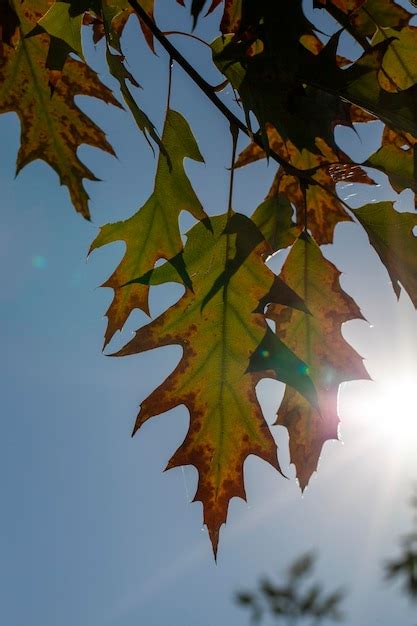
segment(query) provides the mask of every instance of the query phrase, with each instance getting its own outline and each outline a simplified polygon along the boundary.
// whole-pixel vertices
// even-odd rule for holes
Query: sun
[[[350,397],[348,410],[351,415],[356,414],[356,418],[367,431],[371,431],[377,439],[381,439],[391,448],[406,450],[412,448],[416,451],[417,441],[417,373],[410,374],[410,370],[393,372],[388,375],[370,381],[362,382],[360,391]]]
[[[397,439],[403,439],[410,435],[415,436],[417,433],[417,380],[404,376],[388,380],[376,384],[372,410],[380,420],[381,429],[385,431]]]

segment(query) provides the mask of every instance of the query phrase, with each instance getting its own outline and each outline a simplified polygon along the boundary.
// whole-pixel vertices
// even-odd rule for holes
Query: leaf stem
[[[304,208],[304,232],[307,233],[308,225],[308,217],[307,196],[307,187],[304,181],[300,181],[300,186],[302,191]]]
[[[232,155],[230,173],[230,180],[229,189],[228,206],[227,215],[229,220],[232,214],[233,208],[232,209],[233,199],[234,178],[235,172],[235,164],[236,160],[237,144],[238,140],[239,130],[236,126],[231,124],[230,129],[232,140]]]
[[[169,57],[168,74],[168,82],[167,95],[166,114],[167,116],[169,109],[170,111],[171,94],[172,90],[172,80],[173,62],[172,57]]]

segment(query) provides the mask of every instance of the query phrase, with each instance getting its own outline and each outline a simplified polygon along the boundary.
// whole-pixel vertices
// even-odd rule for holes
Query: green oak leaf
[[[196,219],[203,220],[206,216],[186,174],[183,162],[186,157],[196,161],[204,162],[187,121],[178,113],[170,109],[167,114],[162,139],[169,158],[161,153],[159,157],[153,193],[143,207],[128,220],[102,226],[99,234],[91,246],[91,250],[116,241],[125,241],[127,251],[118,267],[103,286],[112,288],[115,292],[113,300],[107,312],[108,324],[105,336],[105,346],[117,330],[121,330],[133,309],[138,308],[148,313],[148,285],[134,284],[122,288],[123,285],[153,269],[156,261],[162,258],[171,259],[180,253],[183,247],[178,222],[181,211],[189,211]]]

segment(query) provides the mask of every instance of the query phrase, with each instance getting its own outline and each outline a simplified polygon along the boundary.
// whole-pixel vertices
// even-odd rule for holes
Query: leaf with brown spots
[[[97,180],[95,176],[77,157],[77,150],[81,144],[87,144],[113,154],[113,150],[101,129],[76,106],[74,98],[79,95],[91,96],[120,107],[109,89],[100,82],[95,72],[83,63],[69,59],[55,91],[51,97],[49,82],[49,71],[45,68],[50,38],[45,34],[26,39],[22,36],[31,31],[48,7],[48,3],[43,0],[25,0],[14,4],[20,24],[20,31],[14,47],[2,46],[0,50],[0,113],[17,112],[21,125],[21,143],[17,160],[17,174],[24,166],[37,159],[45,160],[58,173],[61,184],[68,186],[73,205],[85,218],[89,219],[88,195],[83,186],[83,179]]]
[[[148,285],[135,284],[120,288],[133,279],[153,269],[155,262],[162,258],[167,259],[176,258],[183,248],[178,222],[181,211],[188,211],[197,219],[204,219],[206,215],[186,175],[183,162],[186,157],[202,163],[203,159],[188,124],[179,113],[170,110],[167,115],[162,140],[168,154],[168,158],[160,153],[153,193],[143,207],[128,220],[102,226],[99,234],[91,246],[91,250],[118,241],[124,241],[126,245],[126,252],[120,264],[103,286],[112,288],[115,292],[113,300],[107,312],[108,322],[104,346],[109,342],[117,330],[121,330],[130,314],[136,307],[148,313]],[[183,275],[183,280],[187,283],[187,276]],[[178,265],[178,272],[183,270]]]
[[[315,393],[311,381],[305,373],[305,366],[269,329],[259,306],[260,301],[273,297],[275,302],[300,306],[299,298],[276,278],[264,263],[263,256],[269,248],[255,225],[245,216],[233,213],[228,221],[227,214],[210,219],[211,231],[207,223],[200,222],[189,232],[183,255],[183,261],[192,279],[192,290],[188,289],[179,301],[154,321],[138,330],[135,336],[117,355],[131,355],[165,345],[179,344],[183,349],[182,359],[171,375],[142,403],[135,427],[135,432],[150,418],[182,404],[190,411],[190,426],[185,440],[168,463],[168,468],[185,465],[194,465],[200,475],[195,499],[203,503],[204,515],[215,554],[217,550],[220,527],[226,520],[229,501],[234,497],[246,498],[243,480],[243,464],[248,455],[257,455],[279,470],[276,445],[257,401],[255,387],[260,378],[266,375],[288,382],[314,402]],[[248,372],[249,359],[259,349],[266,336],[273,339],[274,359],[272,363],[262,351],[258,360],[265,359],[264,371]],[[180,280],[171,264],[167,263],[139,280],[155,284]]]
[[[295,465],[299,482],[302,489],[306,487],[312,474],[316,470],[322,447],[325,441],[338,438],[337,392],[341,381],[368,378],[361,358],[342,336],[341,327],[344,322],[357,318],[363,319],[358,306],[341,288],[339,282],[340,273],[334,265],[324,257],[319,247],[309,235],[302,233],[290,252],[280,275],[282,280],[304,300],[308,313],[281,305],[270,304],[266,315],[276,323],[276,334],[283,343],[307,364],[309,375],[317,390],[319,411],[295,390],[287,386],[282,404],[279,409],[276,424],[285,426],[289,433],[291,460]]]
[[[401,286],[405,289],[414,305],[417,309],[417,238],[413,231],[417,225],[417,213],[401,212],[395,210],[392,202],[380,202],[373,204],[368,204],[354,211],[355,215],[367,232],[371,244],[374,248],[388,272],[396,295],[400,297]]]
[[[300,152],[289,140],[285,141],[272,126],[268,125],[267,129],[270,148],[275,152],[294,166],[302,170],[308,170],[321,166],[311,177],[324,187],[312,184],[307,186],[307,213],[309,228],[313,236],[319,244],[332,243],[335,227],[338,223],[351,220],[337,197],[336,190],[336,184],[341,181],[346,181],[367,184],[375,184],[361,167],[351,161],[349,157],[341,151],[330,147],[320,138],[316,138],[317,153],[312,153],[305,149]],[[267,198],[275,198],[283,195],[296,207],[298,227],[304,223],[304,198],[299,179],[287,173],[280,167]],[[251,143],[239,156],[236,163],[236,167],[241,167],[266,157],[266,153],[255,143]]]

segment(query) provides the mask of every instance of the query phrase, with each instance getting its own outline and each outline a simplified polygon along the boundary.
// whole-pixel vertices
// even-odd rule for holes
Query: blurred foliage
[[[322,584],[313,579],[316,556],[312,553],[306,553],[294,561],[287,570],[282,584],[266,578],[261,579],[257,590],[253,592],[243,591],[236,593],[236,599],[238,604],[250,610],[253,622],[258,622],[267,614],[271,615],[277,624],[286,624],[290,626],[295,626],[299,624],[311,624],[318,625],[330,621],[340,621],[344,618],[340,606],[345,593],[341,588],[327,593]]]
[[[417,488],[411,502],[414,513],[413,527],[412,531],[405,535],[401,539],[401,550],[398,557],[387,562],[385,566],[386,578],[393,581],[400,581],[404,591],[412,601],[417,602]]]
[[[347,592],[340,588],[328,593],[314,578],[314,570],[317,558],[314,553],[308,552],[293,561],[287,569],[282,584],[265,577],[260,579],[258,588],[252,591],[238,591],[235,596],[237,604],[250,611],[252,622],[259,623],[265,616],[270,616],[275,623],[290,626],[297,626],[307,624],[318,626],[328,621],[341,621],[345,618],[340,606]],[[417,602],[417,486],[410,504],[414,513],[412,531],[400,538],[401,550],[397,557],[386,562],[384,566],[386,580],[401,583],[403,591],[413,602]]]

